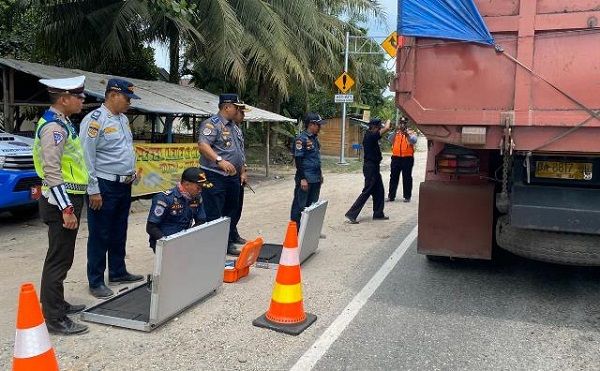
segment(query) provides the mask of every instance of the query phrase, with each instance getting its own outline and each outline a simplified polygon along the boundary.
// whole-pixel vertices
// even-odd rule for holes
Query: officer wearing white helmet
[[[73,262],[75,245],[83,203],[88,181],[88,175],[83,156],[83,150],[77,132],[68,117],[81,111],[84,99],[84,76],[62,79],[43,79],[39,82],[47,86],[51,103],[51,107],[45,112],[38,122],[36,127],[33,151],[35,168],[38,175],[42,180],[42,196],[39,201],[40,218],[48,227],[49,246],[43,268],[41,282],[40,299],[47,328],[50,333],[68,335],[87,332],[88,326],[72,321],[67,315],[76,313],[85,309],[85,305],[72,305],[64,300],[64,281]]]

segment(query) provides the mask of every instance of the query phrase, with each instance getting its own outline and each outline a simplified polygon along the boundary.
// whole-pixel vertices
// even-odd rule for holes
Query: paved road
[[[565,370],[600,369],[600,269],[563,267],[526,260],[501,251],[494,262],[459,261],[431,262],[417,253],[414,243],[354,319],[316,365],[316,370],[386,370],[395,369],[418,370]],[[382,250],[388,255],[409,232],[411,225],[406,225],[396,239],[391,239]]]

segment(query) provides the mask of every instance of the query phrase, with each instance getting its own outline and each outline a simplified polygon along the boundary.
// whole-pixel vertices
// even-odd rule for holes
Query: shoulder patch
[[[162,192],[166,195],[170,195],[172,192],[172,190],[168,189],[170,190],[166,190]]]
[[[212,123],[208,122],[209,123],[206,123],[205,127],[212,128],[210,129],[214,128],[214,125]]]
[[[55,145],[56,146],[61,143],[64,139],[64,135],[62,132],[58,131],[53,131],[53,137]]]
[[[92,119],[97,120],[101,115],[101,111],[99,110],[95,110],[91,115],[91,117]]]
[[[203,129],[202,134],[205,136],[207,136],[212,134],[212,128],[208,127],[208,125]]]
[[[214,123],[215,124],[219,123],[220,120],[218,116],[212,116],[210,119],[210,121]]]
[[[100,126],[100,124],[96,121],[91,121],[88,128],[87,134],[90,138],[94,138],[97,136]]]
[[[165,209],[164,207],[159,205],[160,206],[156,206],[154,210],[154,215],[156,215],[158,217],[162,216],[164,213]]]
[[[303,144],[302,140],[298,139],[297,139],[295,143],[295,146],[297,150],[301,150],[303,148]]]

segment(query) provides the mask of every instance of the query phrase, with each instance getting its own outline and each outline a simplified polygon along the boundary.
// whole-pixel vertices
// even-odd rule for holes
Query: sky
[[[379,42],[384,40],[382,39],[396,29],[397,5],[398,0],[380,0],[380,3],[387,14],[386,22],[382,22],[374,19],[366,25],[369,30],[369,36],[375,37]],[[155,51],[155,59],[158,66],[164,68],[168,71],[168,50],[164,45],[156,44],[151,45]]]

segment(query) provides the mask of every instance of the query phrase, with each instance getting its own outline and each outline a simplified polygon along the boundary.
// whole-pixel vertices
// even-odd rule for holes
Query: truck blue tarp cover
[[[477,8],[472,0],[398,0],[398,33],[405,36],[435,38],[456,40],[480,43],[490,45],[494,45],[494,40]]]

